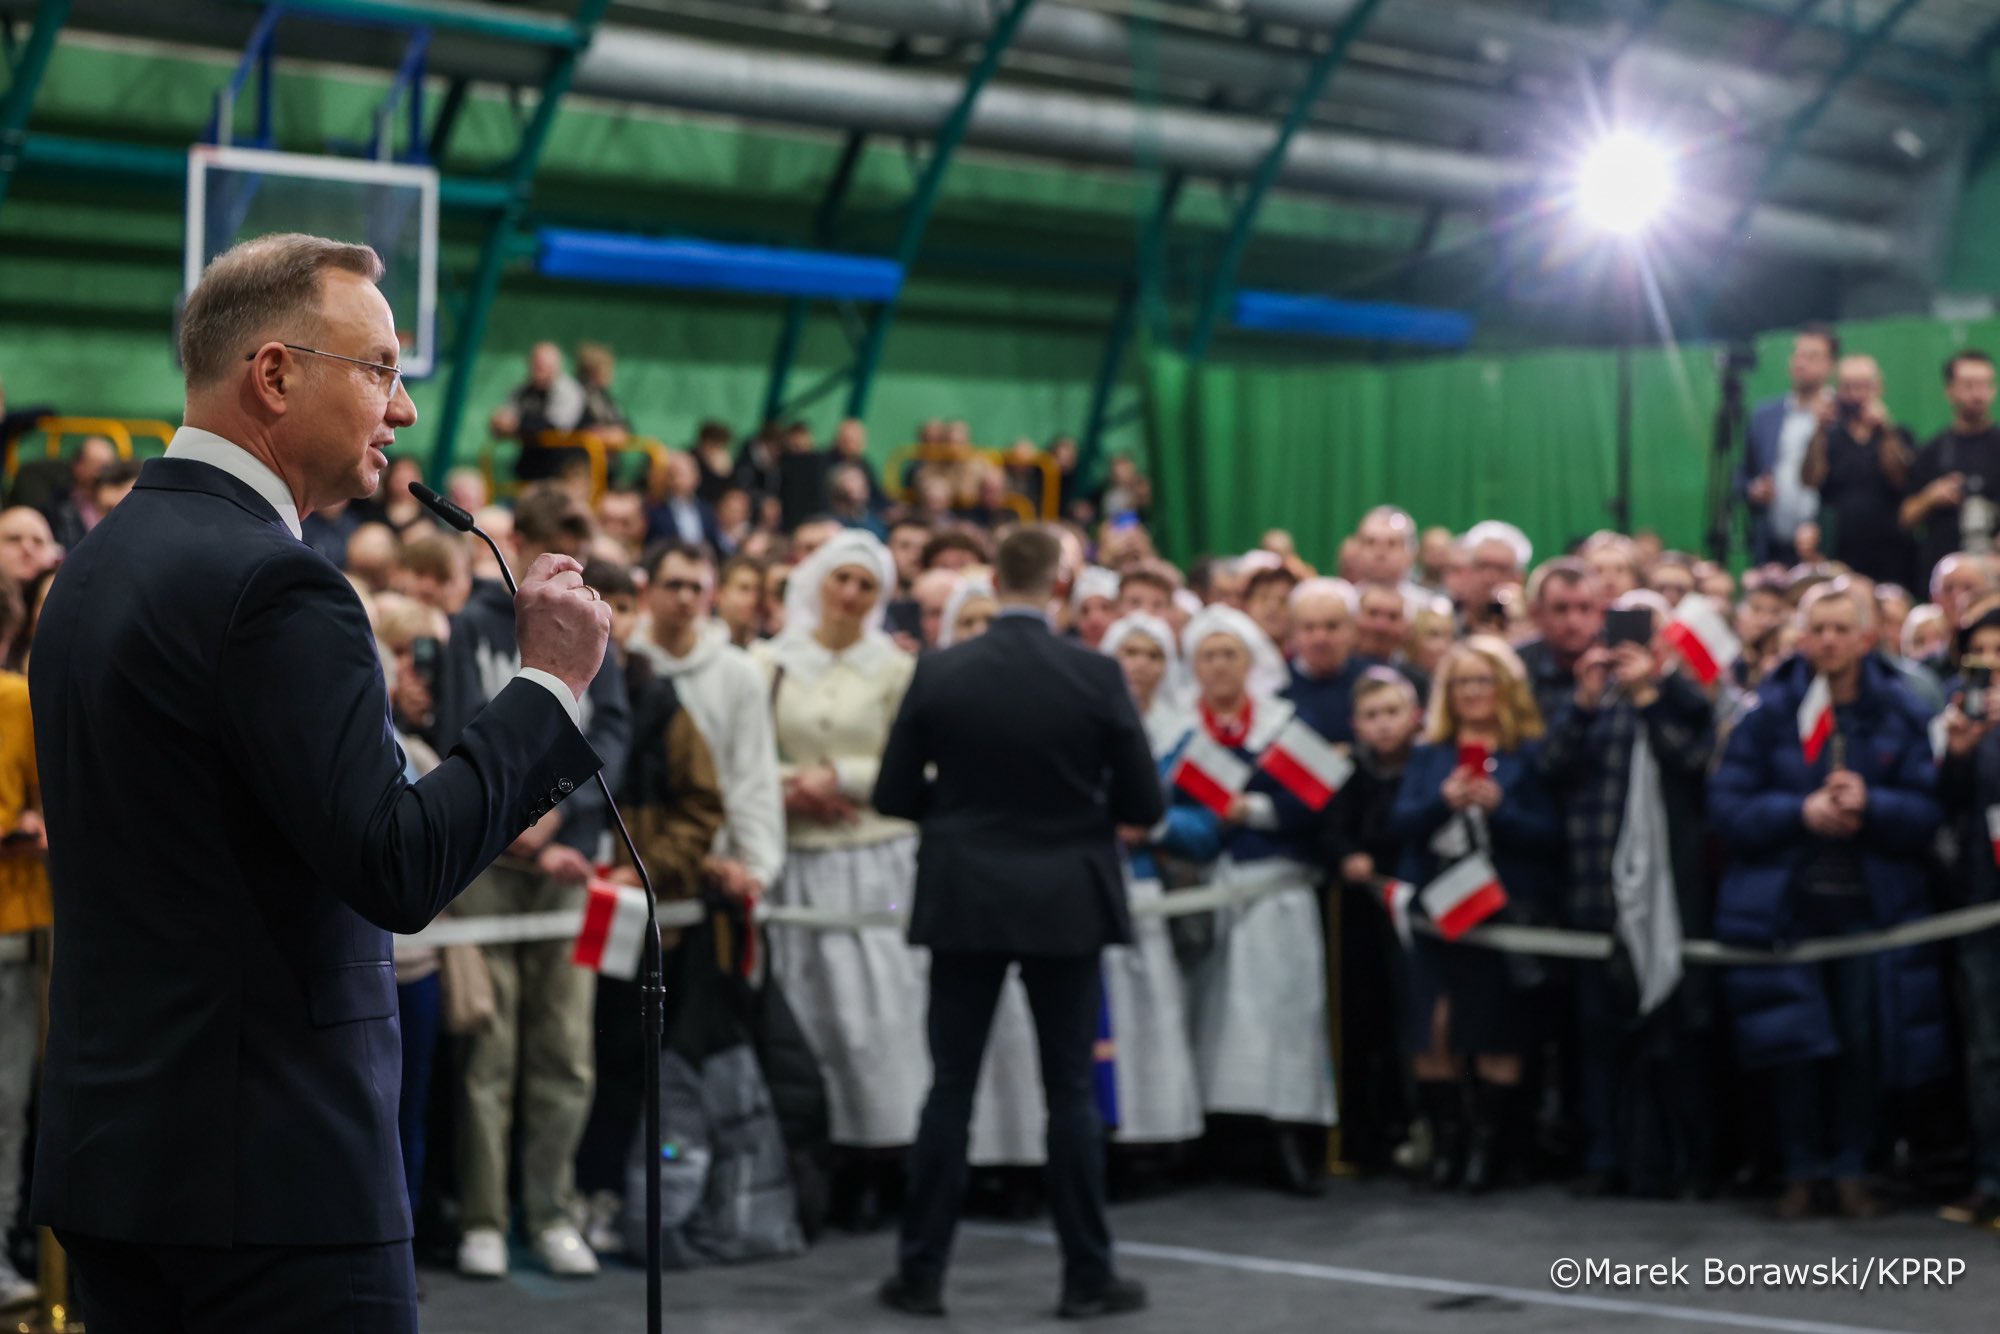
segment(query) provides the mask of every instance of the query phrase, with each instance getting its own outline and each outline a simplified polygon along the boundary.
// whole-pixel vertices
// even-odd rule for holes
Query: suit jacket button
[[[574,787],[573,781],[566,778],[560,780],[557,786],[557,790],[562,794],[566,795],[572,792]]]

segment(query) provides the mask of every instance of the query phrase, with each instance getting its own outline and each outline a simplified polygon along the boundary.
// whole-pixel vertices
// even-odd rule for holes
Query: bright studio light
[[[1658,144],[1622,130],[1609,135],[1590,149],[1581,162],[1576,182],[1578,206],[1583,216],[1594,226],[1618,235],[1634,235],[1649,226],[1669,203],[1674,187],[1674,168],[1668,152]]]

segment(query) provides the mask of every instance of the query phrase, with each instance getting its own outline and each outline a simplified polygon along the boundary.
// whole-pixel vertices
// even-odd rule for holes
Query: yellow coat
[[[15,827],[35,796],[38,780],[27,678],[17,673],[0,671],[0,833]],[[45,865],[38,859],[0,857],[0,935],[14,934],[49,926],[52,921],[51,895]]]

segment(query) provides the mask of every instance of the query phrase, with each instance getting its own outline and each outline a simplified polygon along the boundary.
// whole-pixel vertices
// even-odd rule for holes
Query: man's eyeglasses
[[[379,387],[385,387],[385,397],[393,398],[400,388],[403,372],[399,366],[377,363],[358,358],[293,344],[280,344],[291,351],[339,360],[367,368],[377,373],[376,380]],[[245,356],[244,361],[253,360],[257,354],[254,350]]]

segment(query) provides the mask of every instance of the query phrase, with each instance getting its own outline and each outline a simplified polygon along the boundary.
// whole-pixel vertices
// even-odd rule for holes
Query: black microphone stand
[[[610,785],[601,770],[594,776],[640,879],[646,898],[647,928],[642,948],[640,983],[645,1048],[642,1056],[645,1159],[646,1261],[647,1334],[662,1334],[662,1265],[660,1227],[660,1187],[661,1167],[659,1065],[664,1021],[663,956],[657,914],[657,898],[650,875],[626,825]],[[478,536],[494,554],[510,594],[518,594],[518,585],[506,558],[492,537],[477,525],[470,513],[421,483],[412,483],[409,489],[416,499],[453,529]]]

